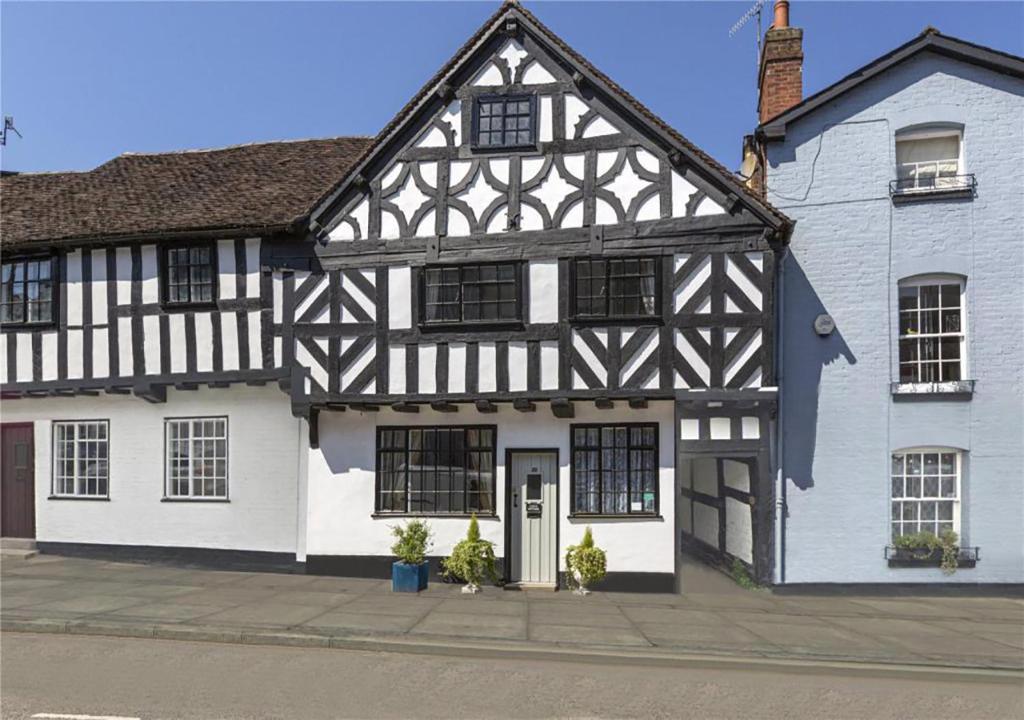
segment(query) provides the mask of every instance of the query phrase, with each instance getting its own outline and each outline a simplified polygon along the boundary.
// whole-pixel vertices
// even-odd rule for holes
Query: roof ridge
[[[140,157],[206,153],[219,152],[268,145],[279,145],[341,140],[356,139],[372,140],[376,135],[340,135],[338,136],[318,137],[246,142],[217,147],[199,148],[186,148],[163,151],[125,151],[96,167],[100,167],[115,159],[125,157]]]

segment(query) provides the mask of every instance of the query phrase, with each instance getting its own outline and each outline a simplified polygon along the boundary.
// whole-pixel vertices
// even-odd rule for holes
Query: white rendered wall
[[[4,400],[2,408],[3,422],[34,422],[36,531],[38,541],[211,548],[287,552],[296,552],[297,492],[299,441],[305,448],[306,436],[300,434],[300,421],[292,417],[287,396],[276,388],[233,387],[228,389],[185,391],[169,390],[166,404],[154,404],[129,396],[111,396]],[[165,417],[228,416],[228,502],[164,502],[164,421]],[[52,420],[109,420],[109,501],[51,499]]]
[[[389,555],[392,542],[390,528],[407,520],[395,517],[372,518],[374,510],[376,427],[392,425],[497,425],[497,472],[494,495],[499,518],[480,518],[481,537],[496,543],[496,554],[504,557],[505,483],[505,451],[509,448],[551,448],[559,451],[559,566],[563,560],[565,546],[580,542],[586,525],[591,525],[596,543],[607,552],[609,572],[674,572],[673,517],[674,455],[672,402],[654,402],[645,410],[598,410],[588,403],[577,403],[574,420],[554,419],[547,404],[539,402],[535,413],[522,413],[502,404],[497,413],[483,414],[461,405],[457,413],[439,413],[425,408],[413,416],[384,409],[377,413],[321,412],[319,420],[320,449],[309,451],[307,553],[311,555]],[[570,427],[572,423],[659,422],[659,482],[661,518],[617,519],[570,519]],[[429,517],[428,521],[435,534],[431,555],[448,555],[454,544],[464,537],[469,521],[465,518]]]

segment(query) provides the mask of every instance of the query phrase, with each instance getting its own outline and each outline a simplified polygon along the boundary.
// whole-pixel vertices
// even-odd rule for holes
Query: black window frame
[[[448,329],[468,326],[478,328],[520,328],[524,326],[526,286],[528,279],[528,269],[526,263],[519,261],[497,261],[495,262],[477,262],[454,264],[439,264],[427,265],[417,269],[418,315],[417,321],[420,328],[424,330],[437,329]],[[466,319],[465,278],[465,270],[471,268],[478,269],[485,266],[512,266],[515,286],[515,317],[510,319]],[[457,270],[459,274],[459,296],[458,301],[459,319],[428,319],[427,297],[428,275],[431,271],[446,271]]]
[[[36,329],[56,327],[59,321],[60,311],[60,268],[58,256],[52,253],[38,254],[14,255],[10,257],[4,257],[0,266],[4,266],[21,264],[26,266],[23,270],[23,283],[27,283],[27,263],[32,263],[49,261],[50,305],[50,318],[46,320],[40,320],[32,321],[28,320],[28,293],[24,292],[22,300],[22,321],[0,321],[0,331],[16,331],[28,329]],[[2,280],[2,269],[0,269],[0,280]]]
[[[211,309],[216,307],[219,294],[219,260],[216,242],[209,242],[190,242],[169,244],[161,247],[158,255],[159,261],[160,294],[161,306],[166,310],[190,310],[207,308]],[[207,300],[191,300],[192,292],[191,280],[189,286],[190,301],[171,300],[170,265],[170,257],[172,252],[188,249],[190,251],[197,248],[206,248],[210,254],[211,288],[211,298]]]
[[[378,426],[375,438],[375,462],[374,515],[388,517],[416,516],[421,517],[468,517],[474,514],[478,517],[497,517],[497,454],[498,450],[497,425],[466,425]],[[491,452],[490,475],[490,510],[468,508],[469,484],[464,482],[462,489],[462,510],[437,510],[436,496],[440,491],[436,482],[431,492],[435,497],[434,510],[412,509],[412,475],[409,471],[410,464],[409,457],[412,450],[409,434],[414,431],[463,431],[462,447],[463,459],[471,452]],[[405,471],[404,493],[405,499],[404,509],[399,510],[383,507],[383,474],[385,470],[382,458],[384,452],[400,453],[403,448],[391,445],[383,447],[383,434],[396,432],[404,433]],[[492,440],[488,446],[481,444],[470,447],[468,433],[474,431],[490,431]],[[454,482],[454,477],[449,473],[449,489]],[[449,500],[454,493],[448,489]],[[435,463],[432,467],[436,470],[440,466]],[[478,495],[484,494],[477,490]]]
[[[588,323],[612,324],[624,322],[658,323],[663,321],[662,284],[662,266],[663,258],[659,256],[582,256],[571,258],[569,265],[570,273],[570,318],[573,322]],[[611,280],[611,264],[631,261],[653,263],[653,292],[654,308],[651,314],[633,314],[612,311]],[[605,262],[605,284],[608,294],[605,301],[605,309],[603,313],[582,313],[578,287],[579,265],[584,262],[590,263]],[[638,274],[636,278],[644,278],[645,274]],[[639,297],[641,304],[644,296]]]
[[[495,151],[525,149],[536,150],[538,145],[537,110],[537,95],[532,93],[512,93],[508,94],[483,94],[473,97],[471,123],[471,146],[474,151]],[[508,103],[517,102],[529,101],[529,125],[530,141],[510,143],[504,142],[504,120],[507,116],[505,109]],[[480,109],[481,103],[495,104],[499,102],[503,103],[502,110],[503,124],[502,135],[503,142],[499,144],[480,144],[479,139],[481,114]]]
[[[570,424],[570,517],[579,518],[605,517],[628,518],[660,518],[660,424],[656,422],[631,422],[623,423],[605,422],[605,423]],[[627,498],[625,512],[607,512],[604,508],[605,480],[603,430],[607,428],[624,428],[626,432],[626,457],[627,461],[626,476]],[[633,469],[633,450],[640,452],[648,451],[653,453],[651,472],[653,477],[654,510],[632,511],[633,492],[630,480]],[[577,505],[577,452],[597,452],[598,466],[598,511],[581,510]],[[634,445],[632,441],[632,429],[649,430],[653,431],[653,443]],[[597,430],[598,445],[585,444],[581,446],[577,441],[577,430]],[[640,500],[643,504],[643,484],[641,478]],[[641,466],[640,473],[645,470]]]

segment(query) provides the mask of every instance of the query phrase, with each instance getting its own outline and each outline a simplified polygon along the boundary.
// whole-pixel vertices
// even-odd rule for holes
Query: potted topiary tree
[[[454,547],[450,556],[442,561],[443,570],[446,577],[459,578],[467,582],[462,589],[462,593],[478,593],[481,581],[486,577],[496,583],[498,579],[494,549],[494,543],[481,539],[477,518],[474,513],[470,520],[467,536]]]
[[[392,566],[392,588],[394,592],[418,592],[427,588],[429,563],[426,559],[426,553],[430,546],[431,531],[426,522],[421,520],[411,520],[404,526],[394,526],[391,532],[396,539],[391,551],[398,559]]]
[[[581,544],[567,547],[565,559],[566,573],[566,581],[575,594],[582,595],[590,594],[589,587],[603,579],[606,573],[606,555],[604,551],[594,545],[591,528],[587,525]]]

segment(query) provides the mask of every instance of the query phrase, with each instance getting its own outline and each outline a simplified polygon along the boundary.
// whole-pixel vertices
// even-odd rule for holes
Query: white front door
[[[557,586],[558,559],[557,536],[558,508],[557,456],[555,452],[512,451],[509,488],[511,493],[512,550],[511,580],[520,584]]]

